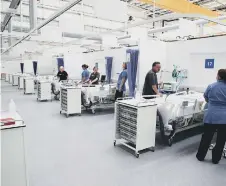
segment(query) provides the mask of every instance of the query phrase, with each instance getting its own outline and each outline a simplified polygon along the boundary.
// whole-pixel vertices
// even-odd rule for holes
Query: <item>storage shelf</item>
[[[116,140],[117,141],[135,151],[137,157],[139,157],[139,151],[148,148],[153,148],[154,150],[155,144],[156,121],[157,109],[157,105],[152,103],[138,104],[132,99],[130,100],[124,100],[116,102],[115,107],[115,119],[116,127],[115,140],[114,144],[116,144]],[[127,143],[123,142],[126,141]],[[125,140],[123,141],[120,140]]]
[[[62,86],[61,89],[60,102],[61,100],[61,109],[60,113],[65,113],[67,117],[71,114],[81,114],[81,89],[76,87],[70,86],[66,87]]]

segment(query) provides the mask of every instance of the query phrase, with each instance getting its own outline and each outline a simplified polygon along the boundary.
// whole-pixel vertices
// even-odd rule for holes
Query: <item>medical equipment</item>
[[[1,73],[1,80],[5,80],[7,75],[6,73]]]
[[[161,72],[160,79],[162,79],[162,74],[163,72],[167,72],[171,73],[173,80],[173,81],[168,82],[164,82],[163,85],[162,90],[167,93],[176,93],[179,89],[183,82],[187,77],[188,72],[187,69],[180,69],[178,66],[174,65],[173,66],[174,68],[172,72],[168,71],[166,71],[162,70]]]
[[[34,77],[36,78],[34,80],[35,84],[35,89],[37,89],[38,85],[38,81],[48,81],[52,82],[54,78],[54,76],[52,75],[38,75]]]
[[[177,90],[178,83],[176,82],[172,82],[168,83],[163,83],[163,91],[168,92],[175,93]]]
[[[8,74],[9,78],[9,83],[12,84],[13,80],[13,75],[12,74]]]
[[[31,77],[27,76],[29,77],[26,77],[23,79],[24,81],[23,85],[24,83],[24,94],[34,94],[35,93],[34,86],[34,78],[30,76]]]
[[[26,76],[19,76],[18,79],[18,89],[23,89],[24,87],[24,77]]]
[[[18,86],[18,79],[20,75],[21,74],[15,73],[17,74],[13,74],[12,81],[12,85],[14,86]]]
[[[9,74],[6,74],[5,82],[8,82],[9,80]]]
[[[61,100],[61,109],[60,114],[63,113],[65,113],[67,118],[71,114],[76,114],[81,115],[81,89],[82,88],[71,85],[65,85],[65,84],[61,86],[60,97],[61,97],[60,102]]]
[[[139,159],[139,151],[149,148],[153,151],[155,150],[156,123],[157,108],[157,104],[156,104],[154,99],[144,100],[139,100],[125,98],[121,100],[117,100],[115,104],[115,123],[116,125],[114,147],[117,142],[135,151],[135,156]]]
[[[18,89],[24,89],[24,78],[27,77],[32,76],[29,74],[21,74],[18,78]]]
[[[51,81],[47,80],[41,80],[37,82],[37,101],[50,100],[52,101],[51,92]]]

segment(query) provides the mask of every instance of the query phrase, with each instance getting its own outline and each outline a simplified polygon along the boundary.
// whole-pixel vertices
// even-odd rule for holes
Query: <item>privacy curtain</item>
[[[34,75],[38,74],[37,73],[37,61],[33,61],[33,67]]]
[[[64,68],[64,58],[57,58],[58,70],[62,65]]]
[[[131,55],[130,56],[127,66],[128,81],[130,96],[133,97],[135,96],[136,79],[137,73],[138,62],[139,54],[139,50],[133,50],[129,49],[126,51],[127,55]]]
[[[112,65],[113,57],[105,57],[106,61],[106,71],[107,81],[110,85],[111,81],[112,69]]]
[[[21,72],[23,75],[24,69],[24,63],[20,63]]]

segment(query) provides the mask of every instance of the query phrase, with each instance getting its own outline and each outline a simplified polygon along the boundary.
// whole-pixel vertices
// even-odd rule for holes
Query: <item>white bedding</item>
[[[167,97],[166,96],[158,98],[156,98],[156,101],[158,105],[158,110],[160,113],[162,117],[163,123],[166,129],[172,130],[172,126],[168,124],[170,120],[175,120],[180,117],[187,118],[192,118],[194,114],[202,112],[206,103],[202,93],[194,92],[190,91],[188,94],[184,92],[180,94],[172,94]],[[188,105],[187,106],[183,106],[183,101],[188,101]]]

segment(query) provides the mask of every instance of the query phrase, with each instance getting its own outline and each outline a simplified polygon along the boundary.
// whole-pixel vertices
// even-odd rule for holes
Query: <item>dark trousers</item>
[[[226,124],[204,124],[204,132],[202,136],[202,137],[197,154],[196,156],[198,160],[202,161],[204,160],[207,153],[213,137],[215,132],[217,133],[216,145],[215,146],[212,151],[212,162],[214,163],[218,163],[220,160],[222,156],[223,151],[226,140]]]
[[[121,91],[116,90],[115,97],[115,102],[118,98],[122,98],[123,96],[123,91],[119,92]]]

